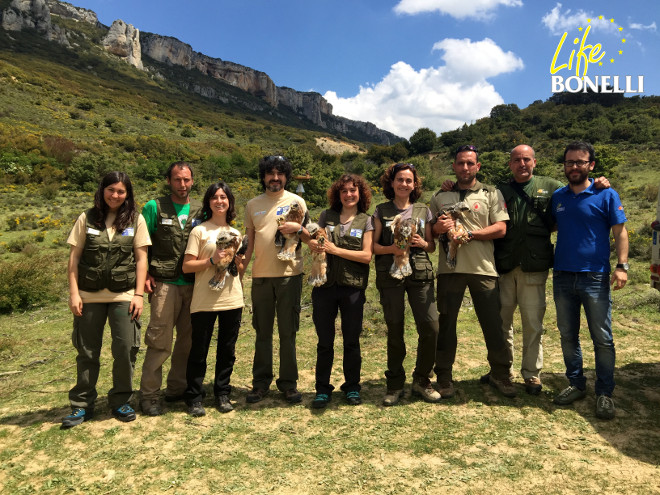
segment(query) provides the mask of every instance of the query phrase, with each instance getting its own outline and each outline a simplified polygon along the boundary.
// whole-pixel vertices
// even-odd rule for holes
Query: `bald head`
[[[534,150],[528,145],[518,145],[511,152],[509,164],[511,170],[515,181],[519,183],[524,183],[532,179],[534,169],[536,165],[535,154]]]

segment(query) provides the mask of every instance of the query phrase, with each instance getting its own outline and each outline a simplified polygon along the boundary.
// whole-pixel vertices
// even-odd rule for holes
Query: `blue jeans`
[[[595,388],[596,395],[611,395],[614,389],[615,350],[611,326],[611,307],[612,301],[610,293],[609,273],[593,272],[576,272],[554,271],[553,289],[557,315],[557,324],[560,332],[562,349],[566,370],[566,374],[570,384],[584,390],[586,386],[586,378],[583,374],[583,360],[579,337],[580,323],[580,307],[584,306],[587,322],[594,347],[597,378]]]

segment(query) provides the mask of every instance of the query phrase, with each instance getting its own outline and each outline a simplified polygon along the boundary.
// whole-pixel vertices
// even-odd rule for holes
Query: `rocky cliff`
[[[107,51],[139,69],[148,68],[148,58],[171,66],[179,66],[191,71],[195,70],[212,79],[223,81],[256,97],[257,102],[218,92],[211,83],[177,81],[180,85],[203,96],[226,102],[230,100],[254,111],[272,112],[284,108],[309,121],[313,125],[328,131],[384,144],[391,144],[401,139],[393,134],[379,129],[369,122],[354,121],[332,115],[332,106],[320,94],[313,92],[300,92],[290,88],[277,86],[267,74],[242,65],[207,56],[193,50],[191,46],[175,38],[148,33],[142,33],[133,26],[120,20],[114,21],[111,27],[102,26],[94,12],[55,0],[12,0],[8,7],[0,12],[0,23],[5,30],[18,31],[25,29],[35,29],[47,39],[59,42],[70,47],[66,31],[51,22],[51,14],[80,22],[84,22],[103,27],[107,32],[101,43]]]

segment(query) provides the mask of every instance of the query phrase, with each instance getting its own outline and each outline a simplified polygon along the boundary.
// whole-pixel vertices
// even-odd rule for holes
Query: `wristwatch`
[[[616,265],[616,269],[622,269],[627,272],[629,269],[629,264],[627,263],[620,263]]]
[[[303,228],[302,223],[298,231],[297,232],[298,235],[302,234],[303,230]]]

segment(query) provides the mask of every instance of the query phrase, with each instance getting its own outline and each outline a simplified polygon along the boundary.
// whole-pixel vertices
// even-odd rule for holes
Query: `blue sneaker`
[[[322,409],[326,407],[331,400],[331,396],[328,394],[321,393],[317,393],[313,401],[312,402],[312,408],[317,409]]]
[[[136,414],[132,407],[128,403],[121,406],[112,410],[113,416],[120,421],[124,422],[128,422],[136,420]]]
[[[94,410],[90,408],[73,408],[71,414],[63,418],[62,423],[62,428],[70,428],[78,425],[83,423],[83,422],[92,418],[94,413]]]
[[[345,398],[347,404],[353,406],[362,404],[362,400],[358,391],[350,391],[346,393]]]

